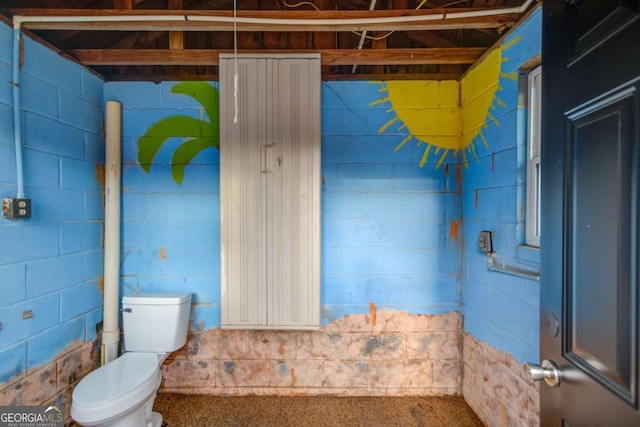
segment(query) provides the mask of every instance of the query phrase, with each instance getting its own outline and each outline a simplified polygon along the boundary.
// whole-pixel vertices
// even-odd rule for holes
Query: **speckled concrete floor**
[[[326,396],[304,397],[254,396],[229,397],[194,395],[158,394],[153,410],[162,413],[166,427],[233,426],[294,426],[298,427],[347,426],[365,426],[369,427],[386,426],[456,427],[482,427],[483,425],[461,396],[433,397],[340,397]]]

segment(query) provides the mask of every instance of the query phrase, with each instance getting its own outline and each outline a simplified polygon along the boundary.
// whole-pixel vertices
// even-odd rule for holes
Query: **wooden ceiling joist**
[[[354,49],[348,50],[344,49],[284,50],[261,49],[253,50],[239,50],[239,54],[251,53],[270,54],[305,53],[321,53],[321,65],[409,65],[416,64],[420,65],[439,64],[473,64],[486,50],[482,48],[431,48],[417,49],[403,48],[401,49]],[[69,50],[69,54],[85,64],[90,65],[218,65],[218,58],[220,53],[233,53],[233,50],[191,49],[178,50],[164,49],[79,49]]]
[[[446,0],[413,1],[403,0],[379,0],[374,10],[369,10],[372,0],[317,0],[290,4],[276,0],[238,0],[236,27],[239,33],[234,34],[234,1],[225,0],[7,0],[7,8],[0,7],[0,21],[18,26],[28,35],[53,47],[66,56],[74,58],[107,80],[136,80],[153,81],[176,80],[217,80],[219,53],[231,53],[235,46],[240,53],[280,54],[316,52],[321,54],[323,80],[372,79],[390,80],[401,79],[459,79],[504,37],[504,31],[525,20],[539,4],[539,0],[476,0],[463,2]],[[357,49],[365,31],[367,36],[361,50]]]

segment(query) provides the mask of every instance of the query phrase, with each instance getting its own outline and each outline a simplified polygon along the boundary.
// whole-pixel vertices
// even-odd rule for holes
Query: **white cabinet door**
[[[228,328],[307,329],[320,327],[320,56],[292,55],[265,58],[255,55],[241,55],[236,59],[232,56],[220,56],[221,128],[221,180],[222,326]],[[236,70],[238,78],[237,93],[233,90]],[[234,125],[236,107],[238,120]]]

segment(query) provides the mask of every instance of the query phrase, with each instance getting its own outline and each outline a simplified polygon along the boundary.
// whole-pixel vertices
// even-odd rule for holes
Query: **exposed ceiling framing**
[[[9,0],[6,8],[0,10],[7,19],[19,16],[22,30],[31,33],[110,80],[217,80],[219,53],[264,53],[316,52],[321,54],[323,79],[327,80],[346,79],[457,79],[499,40],[506,30],[517,24],[536,2],[522,0],[385,0],[373,2],[369,0],[319,0],[294,3],[298,0],[237,0],[237,11],[230,0]],[[373,3],[376,9],[368,10]]]

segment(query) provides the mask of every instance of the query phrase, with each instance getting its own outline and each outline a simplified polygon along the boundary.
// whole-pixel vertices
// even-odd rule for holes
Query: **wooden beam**
[[[340,47],[336,45],[336,37],[335,33],[325,32],[317,32],[312,34],[312,42],[310,47],[318,49],[331,49]],[[335,0],[315,0],[315,6],[322,10],[334,10],[336,6]],[[331,72],[331,66],[324,65],[321,69],[322,74],[327,74]]]
[[[114,9],[127,10],[133,10],[133,0],[114,0]]]
[[[250,20],[246,22],[241,21],[237,23],[238,31],[278,31],[282,32],[299,31],[309,32],[364,31],[392,31],[473,29],[510,27],[516,23],[520,15],[510,14],[464,18],[456,18],[455,13],[466,11],[487,11],[487,9],[460,9],[448,10],[446,18],[442,20],[442,11],[434,10],[401,10],[345,11],[341,10],[301,11],[280,10],[276,11],[254,11],[240,10],[237,14],[238,18]],[[107,9],[96,10],[84,9],[9,9],[3,11],[10,16],[17,15],[27,17],[22,28],[36,30],[93,30],[116,31],[233,31],[233,11],[178,10],[157,12],[153,10],[139,10],[123,11]],[[75,17],[62,22],[28,21],[28,16],[39,17]],[[391,18],[410,17],[418,20],[408,22],[388,22]],[[371,23],[357,23],[352,20],[366,19],[375,18],[379,20]],[[84,17],[93,20],[98,19],[98,22],[69,22]],[[169,17],[148,22],[144,17],[153,16]],[[341,20],[337,22],[326,23],[326,20]]]
[[[169,49],[184,49],[184,31],[169,31]],[[168,0],[168,10],[183,10],[183,0]]]
[[[372,43],[372,48],[375,50],[387,50],[387,39],[389,32],[373,32],[372,35],[373,38]],[[373,72],[382,74],[384,71],[384,65],[378,65],[374,67]]]
[[[352,74],[350,67],[348,73],[322,73],[322,81],[349,80],[364,80],[368,81],[377,80],[385,81],[396,80],[459,80],[462,73],[406,73],[384,74],[370,74],[360,73]],[[174,81],[183,81],[187,80],[196,81],[219,81],[219,75],[214,73],[207,73],[183,75],[173,74],[145,74],[143,73],[129,74],[105,73],[104,77],[111,81],[149,81],[153,82]]]
[[[238,54],[249,53],[274,54],[299,53],[321,53],[321,65],[376,65],[449,64],[473,64],[484,52],[485,48],[431,48],[427,49],[366,49],[362,50],[350,49],[279,50],[261,49],[240,50]],[[219,65],[219,53],[232,53],[232,50],[194,49],[175,50],[163,49],[79,49],[66,51],[73,57],[85,65]]]

